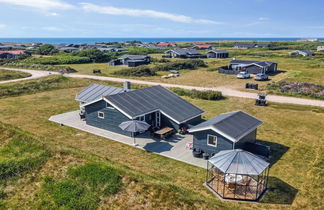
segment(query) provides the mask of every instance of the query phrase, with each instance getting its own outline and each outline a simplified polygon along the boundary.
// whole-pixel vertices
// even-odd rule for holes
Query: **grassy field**
[[[250,203],[222,202],[202,186],[205,178],[205,170],[184,163],[153,154],[97,136],[50,122],[48,118],[52,115],[78,109],[78,105],[74,100],[75,95],[82,87],[95,82],[90,80],[65,79],[56,81],[58,84],[37,91],[37,85],[33,85],[34,91],[21,91],[19,96],[11,97],[4,96],[0,101],[1,122],[14,126],[37,137],[53,154],[49,160],[35,172],[31,172],[7,182],[3,186],[4,195],[3,202],[10,207],[18,206],[27,207],[32,206],[51,207],[59,205],[61,196],[55,197],[57,187],[64,186],[69,189],[75,186],[83,186],[81,181],[77,183],[69,182],[71,176],[68,172],[70,168],[83,166],[85,162],[99,162],[104,166],[115,168],[122,179],[122,187],[116,194],[108,195],[100,194],[100,201],[92,200],[101,208],[185,208],[232,209],[242,208],[281,209],[285,208],[294,209],[319,209],[323,207],[323,146],[324,130],[319,128],[324,127],[324,109],[318,108],[271,103],[269,107],[255,107],[252,100],[236,98],[229,98],[219,101],[209,101],[185,98],[206,111],[204,118],[209,118],[221,113],[236,110],[243,110],[261,119],[264,123],[258,131],[258,139],[266,144],[271,145],[273,152],[272,165],[269,182],[269,191],[261,203]],[[102,193],[98,188],[93,189],[85,183],[85,189],[76,187],[79,191],[65,192],[73,194],[79,193],[91,200],[93,193]],[[8,144],[8,138],[0,136],[1,146]],[[6,89],[13,89],[14,86],[5,85]],[[45,83],[43,78],[40,83]],[[104,84],[112,83],[98,82]]]
[[[230,51],[230,56],[239,59],[253,60],[270,61],[278,62],[279,70],[284,71],[274,76],[270,76],[270,81],[266,82],[257,82],[252,79],[242,80],[236,79],[235,75],[229,75],[219,74],[216,70],[218,67],[226,65],[230,62],[231,58],[223,59],[203,59],[208,64],[208,68],[203,68],[191,71],[185,70],[180,72],[181,76],[177,78],[163,79],[160,77],[163,75],[168,74],[168,72],[158,72],[158,76],[135,78],[150,81],[200,86],[212,87],[217,86],[227,86],[239,89],[243,89],[245,83],[249,82],[258,83],[261,88],[265,86],[268,82],[276,82],[282,80],[301,82],[311,82],[324,85],[324,55],[320,53],[313,57],[309,57],[289,56],[288,53],[292,50],[282,50],[252,49],[242,50],[238,49],[224,48]],[[100,69],[103,76],[114,76],[112,73],[124,67],[111,67],[104,63],[99,64],[79,64],[69,65],[80,73],[85,74],[93,74],[92,69]],[[151,54],[153,58],[161,58],[161,54]],[[177,59],[168,59],[172,61]]]
[[[0,81],[9,80],[17,79],[22,78],[28,77],[32,75],[28,73],[15,71],[11,71],[0,69]]]

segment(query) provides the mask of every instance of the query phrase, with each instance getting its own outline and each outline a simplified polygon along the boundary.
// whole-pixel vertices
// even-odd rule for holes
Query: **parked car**
[[[260,81],[268,80],[268,75],[263,73],[261,73],[257,74],[254,78],[255,80]]]
[[[250,78],[250,74],[247,72],[239,72],[241,73],[237,74],[237,78],[240,79],[245,79]]]

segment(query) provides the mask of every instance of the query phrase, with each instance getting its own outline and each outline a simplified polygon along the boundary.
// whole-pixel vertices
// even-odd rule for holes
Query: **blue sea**
[[[236,37],[230,38],[139,38],[133,37],[135,38],[0,38],[0,43],[7,43],[5,42],[14,43],[27,43],[38,42],[50,44],[78,44],[89,43],[87,44],[98,42],[116,42],[131,41],[136,40],[144,42],[176,42],[185,41],[189,42],[190,41],[194,42],[195,41],[228,41],[269,41],[267,42],[274,41],[295,41],[300,38],[234,38]],[[324,40],[324,38],[319,38],[320,40]]]

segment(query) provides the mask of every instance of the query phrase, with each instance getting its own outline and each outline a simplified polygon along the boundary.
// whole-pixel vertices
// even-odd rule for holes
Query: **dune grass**
[[[23,78],[30,77],[31,75],[31,74],[23,72],[16,71],[12,71],[0,69],[0,81],[10,80]]]
[[[229,202],[222,202],[201,185],[205,180],[205,170],[164,157],[146,152],[129,146],[68,127],[62,127],[47,120],[52,115],[78,109],[78,105],[74,100],[75,94],[84,86],[92,82],[91,80],[72,80],[68,82],[62,82],[62,88],[42,92],[37,91],[16,97],[7,97],[0,100],[1,121],[18,127],[43,138],[47,145],[64,149],[72,149],[87,157],[92,157],[111,167],[120,169],[123,183],[121,190],[114,196],[105,197],[99,202],[98,207],[124,208],[131,207],[146,208],[161,208],[165,207],[184,208],[256,208],[275,209],[288,208],[297,209],[301,208],[314,209],[323,206],[322,192],[323,156],[323,130],[318,128],[324,127],[324,108],[270,103],[269,107],[255,107],[252,100],[237,98],[229,98],[218,101],[213,101],[185,98],[199,107],[206,111],[204,118],[207,119],[221,113],[237,110],[242,110],[261,119],[264,123],[258,131],[258,139],[263,143],[271,146],[273,150],[269,182],[269,191],[262,202],[258,204]],[[44,168],[43,174],[52,174],[55,180],[59,182],[69,177],[65,171],[65,177],[60,177],[55,171]],[[81,160],[67,161],[60,157],[55,164],[58,167],[74,163],[80,164]],[[20,203],[29,204],[25,199],[19,200],[17,195],[8,200],[16,205]],[[19,195],[34,201],[33,193],[29,196]],[[32,192],[39,190],[39,187],[34,187]]]

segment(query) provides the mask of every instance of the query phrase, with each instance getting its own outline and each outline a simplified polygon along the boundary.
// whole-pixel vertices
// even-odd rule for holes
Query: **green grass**
[[[26,94],[16,97],[7,97],[0,100],[1,121],[18,127],[40,137],[51,148],[59,148],[69,151],[62,153],[43,169],[41,174],[49,175],[59,182],[66,179],[70,179],[66,168],[73,168],[84,163],[70,157],[72,151],[82,157],[93,161],[97,161],[109,167],[116,169],[122,178],[122,186],[116,195],[104,196],[99,203],[99,208],[214,208],[212,209],[227,208],[231,209],[238,208],[279,209],[285,208],[296,209],[314,209],[323,206],[323,192],[322,188],[323,180],[323,145],[322,138],[324,131],[318,128],[324,127],[324,108],[271,103],[266,107],[256,107],[253,100],[230,97],[224,100],[213,101],[185,98],[205,111],[205,120],[221,113],[237,110],[241,110],[255,116],[264,122],[258,131],[258,139],[273,148],[273,164],[270,171],[269,185],[270,189],[260,204],[228,202],[222,202],[201,185],[205,180],[205,170],[174,160],[147,152],[113,141],[71,128],[47,121],[50,116],[78,109],[78,105],[74,100],[76,93],[93,81],[89,80],[72,80],[68,82],[61,82],[61,88],[42,92],[36,91],[32,94]],[[33,193],[28,196],[21,191],[7,198],[9,206],[24,205],[31,205],[38,202]],[[27,191],[34,192],[41,189],[30,184]],[[26,185],[16,183],[11,185],[25,189]],[[100,178],[96,179],[95,183],[99,183]],[[130,158],[125,158],[125,153]],[[81,178],[76,179],[81,183]]]
[[[23,72],[13,71],[4,70],[0,69],[0,81],[9,80],[24,78],[32,76],[31,75],[31,74]]]

